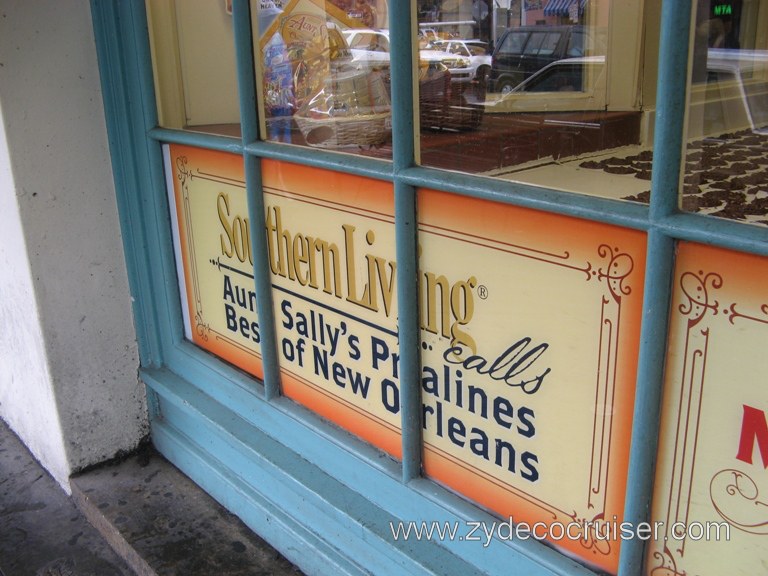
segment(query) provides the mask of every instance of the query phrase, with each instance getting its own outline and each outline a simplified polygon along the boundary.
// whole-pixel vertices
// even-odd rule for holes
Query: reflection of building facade
[[[420,3],[418,7],[418,17],[421,25],[432,28],[438,33],[447,37],[488,40],[490,35],[492,11],[487,0],[427,0]]]
[[[599,0],[508,0],[492,3],[487,0],[428,0],[419,4],[419,18],[421,25],[430,25],[446,35],[465,38],[479,38],[487,41],[490,37],[495,41],[498,36],[498,30],[513,26],[526,25],[550,25],[584,23],[585,12],[589,2],[595,3]]]
[[[575,24],[585,24],[585,13],[590,8],[594,8],[598,2],[607,2],[603,0],[510,0],[516,7],[509,10],[508,17],[509,25],[552,25]]]

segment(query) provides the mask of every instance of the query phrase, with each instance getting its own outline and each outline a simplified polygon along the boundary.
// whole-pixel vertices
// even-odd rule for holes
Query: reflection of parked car
[[[351,49],[355,60],[365,62],[389,62],[390,54],[389,31],[384,29],[380,30],[366,29],[349,29],[344,31],[344,35]],[[450,71],[452,80],[471,80],[473,71],[470,67],[470,62],[469,58],[433,49],[423,49],[419,51],[420,60],[428,62],[438,62],[446,67]]]
[[[420,24],[418,35],[420,42],[424,42],[428,43],[432,41],[439,40],[442,38],[435,28],[431,28],[425,27]]]
[[[501,36],[493,53],[490,76],[490,89],[495,92],[507,93],[527,78],[550,63],[567,58],[579,57],[604,53],[599,46],[591,28],[580,26],[525,26],[509,29]]]
[[[431,42],[431,46],[442,51],[464,57],[469,59],[470,76],[466,80],[474,79],[486,81],[490,73],[491,60],[491,56],[488,52],[488,47],[487,43],[477,40],[439,40]]]
[[[489,102],[487,112],[562,111],[585,110],[600,110],[605,108],[605,56],[592,56],[590,57],[562,59],[547,65],[504,94],[497,100]]]
[[[693,64],[706,69],[701,81],[692,83],[689,108],[689,138],[715,136],[747,129],[758,134],[768,134],[768,51],[724,49],[709,49],[706,60]],[[566,112],[580,110],[604,110],[606,105],[606,85],[605,56],[563,59],[549,64],[498,98],[489,100],[485,111],[491,113],[524,112]]]
[[[725,49],[709,49],[706,65],[707,71],[706,82],[693,84],[691,90],[691,114],[690,129],[694,132],[690,136],[715,135],[738,130],[748,129],[757,134],[768,134],[768,52],[764,51]]]

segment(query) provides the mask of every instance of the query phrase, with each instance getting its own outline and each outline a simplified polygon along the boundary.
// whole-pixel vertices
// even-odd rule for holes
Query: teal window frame
[[[141,0],[91,0],[112,162],[141,358],[140,375],[147,385],[153,441],[169,459],[291,559],[309,571],[332,574],[550,574],[591,575],[591,569],[535,541],[491,542],[488,548],[461,541],[394,541],[388,522],[401,520],[454,522],[468,519],[494,521],[493,517],[421,476],[419,329],[415,278],[417,267],[416,191],[420,186],[645,231],[649,242],[625,521],[637,523],[648,520],[659,425],[659,412],[675,247],[679,241],[697,242],[768,257],[768,229],[681,211],[678,206],[686,107],[686,83],[692,7],[690,0],[663,0],[652,198],[647,206],[421,167],[416,164],[411,63],[414,16],[411,2],[390,2],[393,74],[393,160],[385,161],[259,141],[249,1],[233,0],[242,133],[241,140],[158,128],[145,7]],[[257,258],[254,272],[260,322],[265,336],[262,343],[265,379],[259,383],[184,340],[162,154],[163,143],[180,143],[243,155],[251,221],[264,221],[260,163],[263,157],[365,176],[394,184],[400,318],[403,462],[382,458],[378,451],[280,396],[269,268],[265,258]],[[618,576],[642,575],[645,550],[643,541],[623,541]],[[252,234],[253,254],[266,254],[265,237]]]

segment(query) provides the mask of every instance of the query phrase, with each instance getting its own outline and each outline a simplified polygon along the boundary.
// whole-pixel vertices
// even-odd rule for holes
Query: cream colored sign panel
[[[166,149],[166,160],[179,280],[187,337],[197,345],[261,378],[263,374],[260,350],[261,334],[256,306],[250,236],[242,157],[235,155],[170,144]]]
[[[653,507],[653,527],[657,535],[649,551],[646,573],[651,576],[705,576],[738,575],[751,576],[768,573],[768,441],[766,382],[768,378],[768,295],[768,259],[687,243],[679,245],[671,317],[671,330],[663,399],[662,422]]]
[[[261,164],[266,218],[263,226],[250,223],[241,156],[171,144],[168,148],[169,199],[172,206],[178,269],[187,337],[194,343],[257,377],[263,377],[260,349],[262,334],[258,317],[251,247],[251,234],[264,232],[267,240],[267,258],[272,276],[274,313],[281,374],[281,392],[398,458],[401,452],[400,435],[396,285],[397,266],[394,256],[394,209],[391,183],[263,159]]]
[[[620,542],[612,528],[622,521],[635,382],[645,256],[645,236],[640,232],[420,189],[419,198],[423,375],[422,379],[424,463],[427,474],[517,523],[550,525],[540,534],[599,568],[616,571]],[[443,276],[431,275],[430,270],[443,270]]]
[[[400,432],[396,285],[397,265],[395,259],[393,191],[390,183],[290,164],[266,161],[262,164],[269,260],[273,279],[273,293],[282,379],[283,393],[397,457],[401,454]]]
[[[645,255],[644,233],[428,190],[419,190],[419,268],[417,278],[422,346],[422,370],[418,382],[400,382],[397,287],[399,267],[395,257],[394,197],[392,183],[270,160],[261,160],[265,217],[263,227],[249,222],[241,156],[173,145],[170,149],[182,294],[187,304],[189,337],[199,345],[259,377],[261,329],[256,311],[250,235],[264,232],[270,269],[282,393],[397,458],[401,455],[401,385],[421,388],[425,474],[502,517],[532,527],[535,535],[604,570],[616,572],[621,541],[613,528],[622,520],[633,409]]]

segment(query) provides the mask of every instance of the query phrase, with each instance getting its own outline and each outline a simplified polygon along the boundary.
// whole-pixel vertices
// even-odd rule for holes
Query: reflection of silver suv
[[[526,79],[508,92],[490,101],[485,111],[491,113],[534,112],[542,111],[553,112],[604,110],[606,106],[605,57],[601,56],[564,59],[549,64]]]
[[[606,53],[598,47],[592,29],[581,26],[525,26],[507,30],[500,38],[494,51],[491,64],[490,83],[491,91],[507,93],[538,70],[555,61],[563,59]]]

